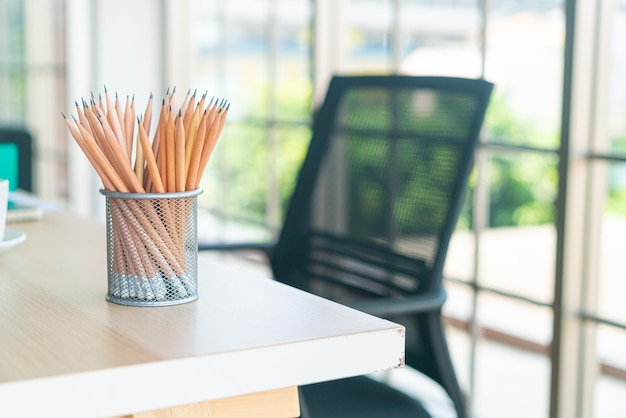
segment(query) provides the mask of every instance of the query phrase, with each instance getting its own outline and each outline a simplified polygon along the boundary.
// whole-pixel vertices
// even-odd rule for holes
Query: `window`
[[[569,234],[559,223],[563,151],[571,140],[562,133],[564,76],[573,64],[566,61],[567,35],[567,18],[575,2],[563,0],[490,1],[348,0],[301,2],[307,18],[300,11],[290,23],[279,20],[287,6],[280,1],[232,2],[227,6],[207,5],[202,19],[212,19],[208,30],[195,29],[216,41],[203,56],[213,69],[204,71],[245,105],[235,115],[222,142],[221,154],[205,180],[216,212],[266,225],[269,230],[277,230],[291,185],[287,183],[304,155],[308,132],[307,113],[311,97],[320,97],[326,86],[315,81],[324,80],[332,73],[379,73],[394,72],[488,78],[496,84],[466,205],[452,242],[446,270],[449,298],[445,311],[450,330],[451,346],[462,382],[471,397],[474,415],[512,416],[510,405],[514,403],[519,417],[551,415],[550,390],[564,380],[577,380],[574,375],[561,372],[558,382],[551,379],[552,369],[576,368],[593,358],[601,368],[591,390],[578,380],[578,392],[562,391],[565,402],[576,403],[573,397],[584,391],[598,418],[622,407],[616,393],[626,394],[623,369],[617,360],[626,321],[613,307],[618,303],[620,269],[612,269],[605,261],[617,257],[618,248],[609,240],[618,233],[614,223],[602,228],[600,272],[580,282],[562,279],[574,288],[585,282],[598,283],[598,296],[610,299],[587,311],[577,305],[578,328],[598,347],[593,354],[579,352],[576,358],[556,360],[553,344],[555,319],[565,308],[555,290],[560,240]],[[614,42],[610,54],[610,108],[611,151],[623,153],[623,112],[620,88],[624,72],[620,42]],[[608,207],[600,216],[605,222],[619,222],[622,164],[612,155],[603,175],[604,193],[593,194]],[[613,38],[621,40],[624,5],[616,1],[614,10],[602,12],[612,20]],[[281,129],[299,129],[298,148],[280,147]],[[569,227],[580,231],[597,224],[581,218]],[[532,382],[533,391],[519,391],[520,380]],[[312,6],[315,10],[318,31],[311,33]],[[287,96],[293,112],[281,113]],[[311,56],[316,57],[313,79],[309,73]],[[292,68],[278,77],[281,62]],[[579,178],[571,174],[570,187],[587,187],[583,184],[571,185]],[[577,264],[569,254],[561,263]],[[584,416],[582,401],[574,410]],[[296,90],[290,88],[295,79],[301,81]],[[289,165],[276,165],[289,156]],[[245,91],[261,91],[250,98]],[[282,95],[281,85],[293,95]],[[333,39],[325,42],[324,33]]]
[[[65,129],[58,115],[61,110],[65,108],[64,0],[42,0],[35,3],[16,0],[2,0],[0,4],[0,90],[2,94],[0,98],[0,123],[23,126],[31,131],[34,137],[34,154],[35,168],[33,185],[37,193],[47,199],[57,201],[67,199]]]
[[[312,79],[311,69],[312,33],[312,3],[306,0],[257,1],[236,0],[227,2],[213,1],[193,1],[194,15],[193,29],[195,44],[194,84],[228,98],[234,105],[229,112],[229,122],[202,183],[205,192],[201,197],[201,204],[212,211],[215,215],[252,226],[259,226],[270,234],[275,232],[280,225],[287,200],[291,193],[297,171],[306,151],[310,134]]]
[[[626,0],[579,1],[575,0],[188,0],[191,21],[187,26],[193,49],[189,57],[190,85],[233,103],[225,131],[202,182],[201,205],[230,226],[219,232],[235,240],[242,231],[262,238],[277,234],[298,168],[307,150],[313,107],[325,91],[327,78],[334,73],[400,73],[484,77],[496,84],[463,213],[451,244],[446,271],[449,299],[445,308],[452,354],[475,416],[538,417],[609,417],[626,415],[626,319],[620,297],[624,293],[621,240],[626,230],[626,43]],[[0,0],[0,117],[1,123],[24,124],[35,133],[36,191],[44,198],[63,201],[68,195],[66,133],[59,112],[67,110],[68,67],[65,32],[77,4],[63,0]],[[157,38],[168,28],[167,1],[152,10],[143,28],[154,29],[155,46],[147,62],[168,64],[163,45],[176,45]],[[111,44],[103,52],[94,47],[107,28],[91,25],[91,39],[83,45],[95,65],[110,65]],[[84,15],[103,25],[115,19],[115,3],[96,2]],[[80,85],[81,90],[97,79],[99,69],[90,69],[96,74]],[[520,391],[521,381],[533,382],[528,391]],[[161,81],[168,76],[151,73],[151,77]],[[107,21],[99,12],[106,3]]]

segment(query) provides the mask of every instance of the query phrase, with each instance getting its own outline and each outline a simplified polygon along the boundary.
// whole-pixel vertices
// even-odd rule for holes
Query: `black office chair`
[[[466,417],[464,399],[450,358],[442,324],[441,309],[446,297],[442,282],[442,272],[449,242],[460,212],[478,138],[493,85],[485,80],[438,77],[391,76],[337,76],[332,79],[324,102],[315,118],[312,139],[294,191],[278,241],[271,245],[230,244],[224,245],[199,244],[199,250],[258,248],[267,251],[275,279],[291,285],[404,325],[406,329],[406,363],[440,384],[450,396],[459,417]],[[419,402],[380,381],[363,376],[301,387],[303,412],[314,418],[419,417],[428,415]]]
[[[0,147],[10,147],[15,146],[17,151],[17,180],[18,182],[17,187],[22,190],[31,192],[33,191],[32,174],[32,148],[33,142],[31,134],[25,129],[14,127],[0,127]],[[6,155],[14,155],[14,151],[7,148]],[[2,163],[7,165],[7,162]]]

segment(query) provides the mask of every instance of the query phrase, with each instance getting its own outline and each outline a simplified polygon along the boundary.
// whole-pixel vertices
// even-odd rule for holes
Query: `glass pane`
[[[443,311],[444,320],[447,325],[448,326],[467,331],[470,326],[469,324],[473,310],[473,291],[469,286],[447,281],[444,284],[448,297],[443,307]]]
[[[533,353],[498,343],[483,340],[479,342],[477,346],[475,394],[473,400],[473,417],[537,418],[548,417],[549,400],[550,362],[547,356]]]
[[[26,54],[24,16],[24,2],[15,0],[0,2],[0,89],[3,93],[0,97],[0,122],[8,124],[18,124],[24,122],[25,118],[26,106],[27,84],[25,62]]]
[[[495,83],[495,89],[486,121],[487,132],[491,140],[513,144],[521,144],[554,149],[558,144],[560,125],[563,61],[563,51],[565,35],[565,20],[562,1],[529,2],[507,1],[489,2],[488,21],[486,39],[486,57],[485,78]]]
[[[228,57],[224,63],[225,74],[221,74],[221,78],[227,82],[228,88],[229,100],[237,105],[240,113],[258,118],[268,117],[272,109],[270,105],[271,92],[270,63],[266,46],[267,39],[263,40],[258,38],[264,38],[262,28],[257,24],[255,28],[249,28],[245,23],[228,25],[228,35],[233,36],[239,40],[229,42],[227,51]]]
[[[0,3],[0,32],[3,36],[0,37],[0,62],[4,63],[23,63],[25,59],[25,30],[24,21],[25,5],[23,1],[19,0],[5,0]]]
[[[606,190],[602,220],[602,224],[599,232],[600,236],[598,252],[599,260],[597,313],[609,319],[626,324],[626,312],[623,307],[624,303],[623,296],[626,291],[626,283],[624,279],[626,275],[626,263],[624,263],[623,239],[626,234],[626,163],[607,164],[599,161],[595,166],[597,173],[603,173],[597,185],[605,184]]]
[[[552,314],[549,309],[532,306],[528,304],[497,296],[483,293],[479,295],[478,306],[478,322],[483,338],[477,341],[475,371],[474,416],[520,418],[548,416],[550,385],[550,362],[547,356],[551,340]]]
[[[271,226],[276,227],[280,225],[293,190],[298,172],[306,153],[310,136],[310,128],[297,126],[278,129],[275,135],[262,127],[240,123],[232,122],[224,132],[204,174],[202,181],[204,192],[199,198],[200,205],[227,219],[265,224],[270,220],[278,221]]]
[[[234,0],[227,2],[205,2],[197,0],[193,2],[193,39],[195,43],[192,72],[195,87],[201,90],[207,90],[209,94],[227,98],[233,105],[233,114],[229,116],[231,120],[240,115],[266,115],[271,109],[269,102],[271,88],[269,55],[271,44],[269,25],[270,8],[267,1]]]
[[[299,170],[306,154],[311,134],[311,129],[307,126],[299,126],[284,128],[278,130],[278,149],[275,166],[280,196],[280,205],[281,223],[294,188]]]
[[[231,219],[252,221],[261,225],[265,220],[268,178],[268,157],[267,136],[264,130],[260,127],[232,122],[226,128],[204,174],[201,186],[205,191],[199,198],[199,204]]]
[[[392,22],[392,2],[388,0],[381,1],[373,0],[348,0],[345,12],[348,20],[346,29],[347,49],[347,58],[342,65],[342,70],[346,72],[355,72],[360,73],[364,71],[371,72],[375,71],[386,72],[390,70],[390,59],[392,52],[391,30]]]
[[[404,73],[419,75],[443,75],[476,78],[480,77],[482,73],[482,62],[480,46],[481,19],[478,1],[439,1],[405,0],[400,15],[400,27],[402,31],[402,55],[403,59],[400,70]]]
[[[626,152],[626,119],[624,116],[626,112],[626,45],[623,41],[626,37],[626,0],[617,0],[613,1],[612,28],[610,42],[610,56],[609,61],[610,67],[608,92],[609,90],[609,101],[606,115],[608,124],[608,132],[613,148],[622,152]]]
[[[597,327],[597,359],[599,366],[600,373],[595,383],[594,404],[594,417],[600,418],[605,417],[609,417],[626,416],[626,360],[623,355],[626,351],[626,331],[601,325]]]
[[[277,15],[277,19],[281,24],[299,28],[306,28],[311,24],[313,11],[312,8],[313,2],[310,0],[274,0],[275,8]],[[308,44],[308,40],[304,43]]]
[[[556,155],[527,152],[496,152],[489,152],[489,162],[486,168],[489,185],[489,207],[487,224],[491,227],[501,227],[541,225],[554,222],[554,203],[556,196],[558,184],[558,159]]]
[[[281,223],[287,201],[291,194],[295,178],[307,148],[310,131],[312,86],[311,77],[311,39],[312,3],[308,0],[235,0],[226,2],[193,0],[195,54],[192,71],[197,86],[208,89],[209,94],[227,98],[231,104],[228,125],[203,179],[204,194],[200,199],[201,205],[249,229],[250,223],[275,230]]]
[[[509,228],[491,228],[481,233],[479,240],[479,265],[478,274],[479,280],[482,285],[527,297],[533,300],[548,303],[552,300],[556,237],[556,232],[553,226],[548,224],[540,226]]]
[[[308,62],[307,57],[301,55],[292,57],[287,55],[277,60],[277,79],[281,81],[274,84],[274,94],[276,118],[282,122],[291,122],[308,124],[311,118],[311,114],[312,86],[308,70]]]
[[[445,330],[447,343],[460,387],[465,394],[469,393],[470,369],[471,347],[471,338],[468,332],[457,327],[447,324]]]
[[[444,267],[444,277],[449,278],[466,281],[471,281],[475,274],[475,261],[476,241],[474,232],[471,228],[472,222],[473,203],[475,190],[475,179],[476,169],[470,176],[469,183],[464,202],[455,230],[452,235],[448,249],[446,260]]]
[[[484,335],[527,349],[547,354],[552,338],[552,313],[550,309],[529,304],[526,302],[488,293],[481,293],[478,299],[477,322]]]
[[[24,123],[26,119],[27,87],[27,81],[26,72],[19,70],[13,70],[7,67],[2,68],[2,64],[0,64],[0,91],[4,92],[0,97],[0,122],[8,125]]]
[[[470,230],[466,228],[457,228],[452,236],[448,249],[447,257],[444,268],[444,277],[461,280],[468,281],[474,276],[474,263],[476,247],[474,233]]]
[[[621,417],[626,416],[626,380],[610,376],[602,375],[596,380],[593,414],[593,418],[600,418]]]
[[[478,276],[481,284],[528,297],[548,303],[552,300],[556,241],[556,233],[553,220],[557,186],[557,157],[551,154],[523,153],[501,153],[491,152],[489,156],[489,164],[482,168],[487,170],[486,176],[489,180],[489,199],[488,206],[486,223],[489,227],[480,232]]]

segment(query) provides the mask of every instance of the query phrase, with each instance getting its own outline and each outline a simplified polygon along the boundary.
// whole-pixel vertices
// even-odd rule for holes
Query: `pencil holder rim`
[[[114,198],[129,199],[160,199],[183,198],[197,196],[203,192],[203,188],[198,188],[193,190],[180,192],[154,193],[132,193],[112,191],[104,189],[100,189],[99,193],[106,197]]]

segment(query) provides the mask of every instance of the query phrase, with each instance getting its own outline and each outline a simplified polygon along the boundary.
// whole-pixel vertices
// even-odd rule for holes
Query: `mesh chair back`
[[[293,196],[275,258],[280,259],[279,264],[289,266],[284,276],[305,278],[300,286],[310,290],[321,281],[325,292],[330,292],[335,282],[342,299],[413,294],[440,286],[442,269],[450,237],[457,221],[491,87],[487,81],[438,77],[384,76],[334,77],[324,104],[317,116],[312,141]]]

